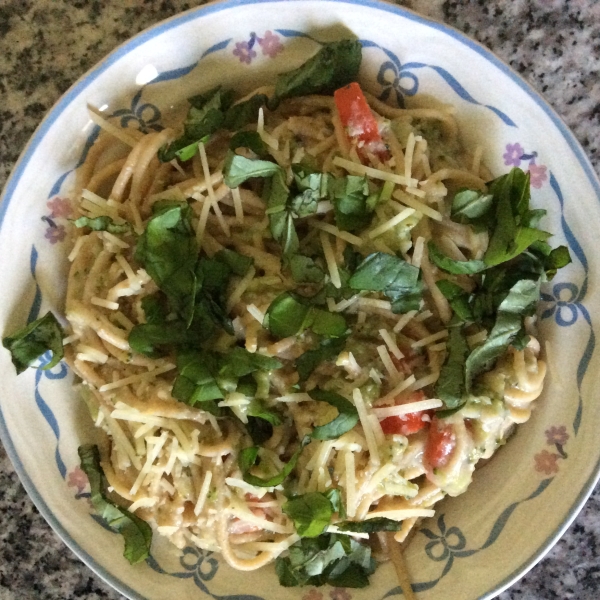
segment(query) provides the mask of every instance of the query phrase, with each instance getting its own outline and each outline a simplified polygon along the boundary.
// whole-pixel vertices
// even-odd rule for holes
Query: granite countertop
[[[150,25],[203,2],[173,0],[0,0],[0,189],[25,144],[44,115],[73,82],[120,43]],[[472,1],[408,0],[399,2],[423,14],[451,24],[487,46],[527,79],[550,103],[573,130],[598,172],[600,165],[600,3],[593,0],[484,0]],[[25,493],[3,449],[0,444],[0,600],[119,599],[120,595],[82,564],[50,529]],[[503,600],[542,600],[561,599],[594,600],[600,597],[600,491],[598,487],[577,519],[547,557],[516,585],[499,597]]]

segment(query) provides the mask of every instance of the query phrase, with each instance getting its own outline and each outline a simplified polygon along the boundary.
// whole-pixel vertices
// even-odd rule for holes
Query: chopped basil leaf
[[[328,498],[331,503],[333,510],[334,514],[337,513],[340,518],[346,518],[346,512],[342,500],[342,494],[339,488],[332,488],[323,494]]]
[[[524,333],[523,318],[534,313],[536,304],[539,298],[540,282],[526,279],[517,281],[504,299],[499,305],[495,322],[493,327],[484,343],[473,350],[466,360],[465,370],[466,390],[470,393],[473,380],[477,375],[489,367],[495,359],[502,355],[513,341]]]
[[[370,548],[366,545],[361,544],[347,535],[323,534],[314,538],[303,538],[289,548],[289,556],[285,558],[277,557],[275,568],[281,585],[287,587],[307,585],[320,586],[327,584],[334,586],[359,588],[366,587],[369,583],[368,577],[375,571],[376,563],[372,557]]]
[[[209,136],[220,128],[224,122],[224,111],[230,107],[233,101],[233,92],[229,90],[224,91],[219,86],[205,93],[188,99],[191,105],[184,126],[184,134],[158,151],[158,157],[161,162],[168,162],[177,157],[183,161],[188,160],[196,154],[199,142],[206,142]]]
[[[276,338],[284,338],[296,335],[305,329],[309,322],[309,318],[312,308],[309,304],[301,301],[298,296],[290,292],[284,292],[272,301],[265,315],[265,320],[262,325],[271,332]]]
[[[334,206],[336,224],[340,230],[351,231],[355,231],[364,229],[371,223],[373,215],[373,209],[368,206],[367,201],[370,194],[367,176],[359,176],[349,175],[349,176],[332,181],[332,199]]]
[[[349,287],[356,290],[377,291],[383,292],[392,301],[392,311],[398,313],[418,309],[422,295],[422,285],[420,277],[420,270],[398,257],[380,252],[376,252],[366,257],[359,265],[349,281]]]
[[[193,316],[196,291],[196,278],[195,271],[198,255],[198,247],[195,234],[191,222],[191,209],[186,203],[166,202],[155,206],[153,215],[148,222],[144,233],[139,237],[135,252],[135,258],[145,269],[162,291],[166,294],[174,309],[181,314],[188,326]]]
[[[478,273],[482,271],[486,268],[486,263],[481,260],[476,260],[460,261],[452,259],[443,254],[437,247],[433,241],[428,242],[429,257],[434,264],[444,271],[454,274],[465,274],[470,275]]]
[[[232,272],[237,275],[243,277],[254,263],[254,259],[240,254],[230,249],[225,248],[214,254],[214,259],[222,263],[227,265]]]
[[[106,231],[112,234],[123,234],[131,231],[131,225],[127,222],[118,224],[114,222],[112,218],[107,216],[101,216],[93,218],[83,216],[73,221],[74,225],[78,228],[88,227],[95,231]]]
[[[459,223],[466,224],[473,224],[478,222],[490,209],[493,205],[493,194],[485,194],[476,190],[463,189],[456,193],[453,200],[451,210],[451,219]]]
[[[325,275],[323,270],[318,266],[312,258],[298,254],[295,254],[289,257],[288,262],[294,281],[298,283],[319,283],[323,281]]]
[[[310,437],[305,437],[300,446],[280,472],[268,479],[264,479],[251,474],[248,472],[254,465],[258,457],[258,447],[253,447],[247,448],[241,451],[239,456],[238,463],[243,474],[243,478],[245,482],[258,487],[274,487],[281,484],[285,480],[295,467],[299,457],[305,445],[310,442]]]
[[[281,170],[280,166],[273,162],[265,160],[250,159],[232,152],[228,152],[223,170],[224,176],[224,183],[230,188],[235,188],[249,179],[259,177],[259,178],[270,177]]]
[[[176,345],[196,345],[198,341],[197,337],[192,331],[188,329],[185,323],[181,321],[173,321],[169,322],[150,322],[143,324],[139,324],[133,327],[129,334],[128,341],[132,350],[138,353],[151,357],[155,357],[159,356],[167,351],[169,346]]]
[[[469,294],[460,286],[450,281],[441,279],[436,282],[437,287],[448,301],[455,314],[463,321],[473,321],[473,316],[471,308],[469,304]]]
[[[224,116],[223,125],[227,130],[236,131],[250,123],[255,123],[258,117],[259,109],[267,103],[268,99],[264,94],[256,94],[246,101],[238,103],[228,108]],[[248,146],[254,151],[254,147]],[[256,152],[260,155],[262,153]]]
[[[308,328],[312,328],[315,333],[329,337],[338,337],[344,334],[347,328],[346,321],[342,315],[330,313],[312,306],[304,299],[290,292],[284,292],[272,301],[265,315],[263,326],[271,332],[275,337],[282,338],[293,336]]]
[[[259,370],[269,371],[278,369],[282,367],[282,363],[277,359],[256,353],[252,353],[243,348],[237,346],[225,354],[221,355],[218,371],[219,377],[230,378],[240,378]]]
[[[453,409],[462,406],[465,402],[465,365],[467,357],[469,353],[469,348],[460,327],[451,327],[448,342],[448,354],[440,373],[439,379],[435,385],[435,396],[441,399],[446,409]]]
[[[92,504],[99,515],[111,529],[119,533],[123,536],[125,544],[124,551],[124,557],[133,565],[146,559],[149,555],[152,538],[152,529],[147,523],[132,513],[108,500],[105,494],[105,488],[98,447],[94,445],[79,446],[78,452],[80,459],[81,468],[87,476],[90,484]]]
[[[325,402],[335,407],[339,413],[337,417],[328,423],[315,427],[311,435],[313,439],[325,440],[336,439],[353,428],[359,420],[358,412],[354,405],[348,400],[339,394],[317,388],[310,391],[309,394],[312,399],[318,401]]]
[[[322,340],[316,349],[305,351],[296,361],[296,367],[300,378],[300,382],[304,382],[310,375],[318,365],[325,361],[337,357],[344,348],[346,343],[346,336],[341,336],[336,338],[330,338]]]
[[[260,136],[256,131],[239,131],[233,135],[230,141],[229,146],[230,150],[234,151],[241,147],[247,148],[251,150],[260,158],[268,158],[268,151],[267,147]]]
[[[319,492],[312,492],[294,498],[286,502],[282,507],[283,512],[289,516],[293,521],[297,532],[300,536],[312,538],[321,534],[330,523],[333,512],[332,502],[323,494]]]
[[[558,269],[561,269],[572,262],[568,248],[565,246],[559,246],[559,247],[552,249],[546,257],[544,261],[544,267],[547,279],[550,280],[556,275]]]
[[[210,401],[225,398],[224,394],[218,384],[214,374],[218,369],[216,357],[209,353],[183,352],[177,356],[178,377],[175,381],[172,392],[174,398],[191,406],[202,403],[201,408],[215,413],[216,403],[206,404]]]
[[[64,355],[63,345],[62,341],[64,336],[62,328],[54,315],[49,312],[42,317],[32,322],[12,335],[3,337],[2,345],[11,352],[11,359],[18,374],[22,373],[47,351],[52,351],[52,360],[44,366],[43,370],[49,369],[58,364]]]
[[[376,517],[361,521],[348,521],[336,523],[336,526],[340,531],[362,533],[373,533],[383,531],[399,531],[402,525],[402,522],[393,520],[385,517]]]
[[[491,183],[489,187],[494,198],[495,212],[494,227],[484,259],[486,265],[493,266],[509,260],[520,254],[536,241],[545,241],[551,234],[530,226],[539,219],[539,212],[529,210],[530,192],[530,178],[529,173],[524,173],[521,169],[513,168],[508,174],[498,178]]]
[[[269,104],[273,106],[285,98],[316,94],[332,94],[335,90],[356,80],[361,61],[361,43],[356,40],[341,40],[341,41],[324,44],[317,54],[293,71],[279,75],[277,79],[274,98]]]

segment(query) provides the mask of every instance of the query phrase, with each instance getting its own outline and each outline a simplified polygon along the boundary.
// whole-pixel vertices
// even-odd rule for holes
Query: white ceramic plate
[[[68,193],[72,170],[82,159],[97,133],[85,110],[88,103],[102,109],[118,125],[148,130],[169,122],[187,97],[221,83],[244,92],[303,62],[324,42],[355,34],[363,43],[362,83],[371,91],[393,102],[397,95],[431,94],[455,105],[465,144],[483,144],[484,160],[496,176],[515,165],[530,170],[535,204],[550,211],[546,226],[555,233],[554,243],[568,243],[574,262],[545,288],[540,310],[542,334],[550,344],[548,384],[532,418],[486,467],[478,472],[468,494],[442,503],[435,518],[425,523],[408,550],[408,561],[420,600],[492,598],[522,575],[545,554],[576,515],[598,478],[600,451],[596,435],[600,421],[600,405],[592,395],[600,369],[595,337],[600,316],[595,229],[588,224],[600,222],[600,185],[574,136],[538,95],[487,50],[448,27],[427,20],[395,6],[373,2],[239,0],[205,6],[178,16],[134,37],[78,81],[55,106],[33,136],[6,187],[0,211],[0,279],[3,285],[0,319],[5,335],[50,309],[61,313],[67,250],[63,238],[68,210],[62,198]],[[380,567],[367,590],[279,588],[273,569],[249,573],[234,572],[215,555],[187,547],[179,557],[158,541],[147,563],[132,568],[122,557],[122,538],[102,528],[90,513],[84,478],[78,467],[77,446],[94,436],[86,410],[70,389],[71,376],[63,364],[49,371],[30,371],[16,378],[7,351],[0,354],[0,435],[29,494],[50,524],[78,556],[123,594],[131,598],[165,599],[268,600],[289,598],[347,600],[383,598],[399,594],[390,564]]]

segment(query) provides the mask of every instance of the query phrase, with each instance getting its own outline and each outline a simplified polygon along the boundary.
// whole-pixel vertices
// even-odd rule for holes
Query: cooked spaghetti
[[[65,352],[96,425],[107,433],[99,450],[103,473],[119,503],[181,549],[189,544],[220,553],[233,568],[250,571],[278,559],[277,572],[283,585],[332,583],[352,585],[346,574],[308,574],[285,556],[291,546],[304,550],[305,539],[325,539],[322,549],[343,539],[370,546],[383,559],[392,540],[403,542],[421,518],[430,517],[438,500],[465,492],[478,460],[490,458],[516,425],[526,421],[542,388],[546,368],[533,329],[540,281],[551,268],[543,234],[517,252],[505,247],[499,260],[494,218],[488,217],[512,186],[529,186],[522,171],[494,180],[482,162],[481,149],[463,149],[452,107],[437,102],[392,108],[351,83],[331,94],[282,94],[270,87],[229,106],[235,109],[253,102],[253,121],[236,129],[222,123],[207,135],[190,133],[206,115],[207,104],[229,115],[222,89],[195,98],[183,133],[169,129],[145,134],[119,129],[94,113],[94,121],[103,129],[79,171],[74,206],[80,218],[74,223],[66,308],[70,328]],[[512,325],[512,334],[499,341],[497,324]],[[359,584],[372,571],[370,558],[359,569]]]

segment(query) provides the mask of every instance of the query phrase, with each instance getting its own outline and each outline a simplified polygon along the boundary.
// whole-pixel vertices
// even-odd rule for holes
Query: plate
[[[568,244],[574,260],[544,289],[539,312],[542,336],[548,343],[549,378],[532,418],[477,476],[467,494],[440,504],[435,517],[424,523],[406,554],[419,600],[492,598],[525,573],[549,550],[574,518],[599,478],[600,450],[596,440],[600,408],[593,395],[600,368],[595,338],[600,311],[594,231],[587,224],[600,221],[600,185],[578,142],[546,103],[522,80],[487,50],[450,28],[425,19],[399,7],[376,2],[240,0],[208,5],[179,15],[131,39],[91,70],[62,97],[34,134],[6,186],[0,210],[0,253],[11,258],[0,266],[4,292],[0,313],[3,332],[11,332],[49,309],[61,314],[68,249],[65,241],[68,193],[76,166],[81,163],[98,133],[85,108],[88,103],[98,108],[118,126],[148,131],[177,120],[187,97],[221,83],[244,92],[303,62],[325,42],[355,34],[364,46],[361,81],[368,90],[390,103],[422,92],[454,104],[465,144],[484,146],[483,159],[496,176],[517,165],[530,172],[534,205],[548,209],[547,228],[555,233],[553,244]],[[101,527],[91,512],[85,478],[78,467],[77,446],[95,437],[86,409],[71,389],[71,375],[63,364],[48,371],[29,371],[17,378],[6,351],[0,355],[0,437],[24,485],[45,518],[78,556],[125,596],[132,598],[216,598],[226,600],[320,599],[357,600],[398,596],[391,565],[382,565],[367,590],[279,588],[273,568],[249,573],[234,572],[216,555],[190,547],[178,554],[158,540],[147,563],[132,568],[122,557],[122,538]]]

